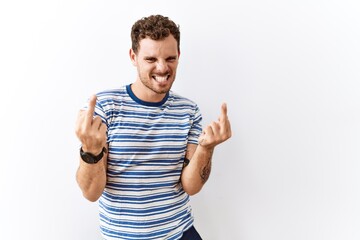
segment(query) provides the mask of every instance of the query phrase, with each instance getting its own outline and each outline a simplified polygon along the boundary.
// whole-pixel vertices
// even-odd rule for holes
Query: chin
[[[154,88],[152,89],[155,93],[160,94],[165,94],[169,92],[171,88],[171,85],[170,87],[162,88]]]
[[[152,90],[160,94],[163,94],[169,92],[172,86],[173,82],[171,80],[167,80],[170,81],[162,84],[155,81],[153,85],[152,86]]]
[[[142,83],[142,85],[157,94],[165,94],[169,92],[172,86],[174,79],[172,78],[167,79],[166,82],[162,83],[161,83],[150,77],[151,78],[143,79],[145,78],[140,79]]]

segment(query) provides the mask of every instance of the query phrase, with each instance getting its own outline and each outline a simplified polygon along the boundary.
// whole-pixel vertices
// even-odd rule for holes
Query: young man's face
[[[138,75],[136,82],[136,87],[139,92],[154,101],[161,100],[170,89],[175,79],[179,55],[177,42],[173,36],[169,35],[168,37],[162,40],[153,40],[149,38],[142,39],[139,43],[139,49],[137,55],[130,49],[130,55],[133,65],[137,67]],[[146,101],[150,99],[142,99]]]

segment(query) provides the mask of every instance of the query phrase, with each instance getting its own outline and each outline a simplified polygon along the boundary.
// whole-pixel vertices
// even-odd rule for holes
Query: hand
[[[230,122],[227,115],[227,107],[226,103],[223,103],[221,107],[221,113],[219,119],[215,123],[215,121],[210,124],[206,127],[204,129],[202,133],[199,138],[199,145],[206,148],[211,149],[212,149],[217,145],[225,141],[231,137],[232,133],[231,134],[231,129]]]
[[[101,152],[104,146],[106,146],[107,137],[106,133],[107,131],[107,127],[102,121],[99,116],[92,117],[94,116],[95,107],[97,98],[94,94],[89,101],[89,105],[87,110],[80,110],[77,120],[76,125],[75,131],[77,136],[82,144],[83,151],[93,153],[91,154],[97,155]]]

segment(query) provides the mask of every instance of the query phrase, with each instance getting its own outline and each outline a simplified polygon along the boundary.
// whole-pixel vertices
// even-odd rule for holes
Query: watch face
[[[98,156],[94,156],[93,154],[85,152],[84,153],[81,147],[80,152],[81,158],[87,163],[93,164],[98,162],[103,156],[104,151],[105,147],[103,150]]]

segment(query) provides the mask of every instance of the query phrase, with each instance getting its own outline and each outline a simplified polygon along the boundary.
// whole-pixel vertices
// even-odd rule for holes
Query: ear
[[[137,66],[137,56],[133,50],[134,49],[130,48],[129,53],[130,59],[131,61],[134,66]]]

